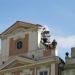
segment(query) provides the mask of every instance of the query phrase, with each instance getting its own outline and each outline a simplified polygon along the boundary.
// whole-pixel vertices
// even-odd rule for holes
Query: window
[[[22,41],[17,41],[16,46],[17,49],[21,49],[23,45]]]
[[[39,75],[48,75],[48,71],[43,71],[39,73],[41,74]]]
[[[29,74],[23,74],[26,75],[31,75]]]
[[[40,72],[40,75],[43,75],[43,72]]]

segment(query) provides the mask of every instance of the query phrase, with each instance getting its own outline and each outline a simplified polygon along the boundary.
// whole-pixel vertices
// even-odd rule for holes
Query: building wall
[[[7,38],[3,39],[1,41],[1,49],[2,61],[5,61],[7,58],[9,54],[9,51],[8,42]]]
[[[71,70],[66,70],[64,71],[63,71],[62,75],[71,75]],[[73,74],[72,73],[72,75],[73,75]]]
[[[28,43],[28,51],[31,51],[38,50],[39,48],[40,41],[41,37],[41,31],[40,30],[38,31],[26,31],[23,29],[16,29],[18,30],[14,30],[11,34],[9,34],[7,38],[1,39],[1,51],[2,57],[2,61],[6,61],[8,59],[9,55],[9,52],[11,48],[13,51],[14,47],[10,47],[10,38],[12,40],[11,43],[16,44],[12,42],[16,42],[17,39],[24,39],[25,38],[25,34],[29,34]],[[32,52],[30,52],[30,53],[31,53]]]
[[[39,61],[35,63],[34,63],[34,65],[31,65],[32,66],[24,67],[23,68],[20,66],[20,67],[16,67],[17,68],[13,67],[13,68],[9,68],[10,66],[7,68],[7,71],[6,68],[4,69],[4,75],[24,75],[27,74],[27,75],[30,74],[30,75],[39,75],[40,74],[40,72],[48,71],[48,75],[58,75],[57,71],[58,72],[58,68],[57,67],[58,67],[58,62],[54,62],[54,61],[46,62],[48,60],[44,61],[38,64]],[[14,64],[12,63],[12,64]],[[3,73],[3,71],[2,72]],[[44,62],[45,62],[45,63]],[[57,66],[56,65],[57,65]],[[19,69],[18,68],[19,68]],[[5,70],[6,70],[6,71]],[[1,71],[0,72],[1,72]],[[1,73],[0,73],[1,74]],[[68,75],[68,74],[67,74]]]
[[[69,70],[64,70],[62,73],[62,75],[75,75],[75,69],[67,69]]]
[[[55,63],[51,64],[51,75],[55,75],[55,64],[53,64]]]
[[[65,67],[64,71],[62,71],[62,75],[75,75],[75,47],[72,47],[71,50],[71,56],[69,57],[70,56],[65,56],[65,63],[64,67]]]
[[[41,37],[41,35],[42,29],[39,29],[38,32],[38,45],[40,48],[44,47],[40,45]]]
[[[36,50],[38,49],[38,32],[36,31],[32,31],[30,32],[29,33],[29,51]]]
[[[19,74],[22,75],[30,75],[28,74],[32,75],[32,71],[29,70],[29,69],[25,69]]]
[[[27,53],[28,52],[28,48],[29,42],[28,44],[29,40],[29,34],[25,34],[25,37],[21,39],[22,38],[14,40],[15,39],[11,38],[9,44],[10,44],[9,47],[9,56],[18,55],[18,54]],[[18,40],[22,41],[23,45],[21,49],[17,49],[16,46],[17,41],[20,41]]]
[[[2,63],[2,55],[0,53],[0,66]]]
[[[4,75],[14,75],[10,72],[5,72]]]

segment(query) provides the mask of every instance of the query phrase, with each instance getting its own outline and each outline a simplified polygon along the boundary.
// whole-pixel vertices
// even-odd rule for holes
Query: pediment
[[[9,60],[5,62],[0,68],[0,70],[4,70],[14,68],[26,65],[32,64],[36,61],[31,60],[27,58],[25,58],[16,56],[14,57],[13,57],[9,59],[7,59]]]
[[[2,33],[1,35],[5,35],[10,34],[15,31],[18,30],[26,30],[24,31],[29,30],[37,30],[39,26],[40,27],[42,25],[29,23],[26,22],[18,21],[15,23]]]
[[[0,70],[9,69],[22,66],[30,64],[31,63],[25,62],[23,62],[16,60],[11,63],[7,65],[3,68]]]

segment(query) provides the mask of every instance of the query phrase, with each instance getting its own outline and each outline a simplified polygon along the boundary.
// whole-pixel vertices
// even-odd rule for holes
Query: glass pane
[[[22,41],[18,41],[17,44],[17,49],[21,49],[23,44]]]
[[[44,71],[44,75],[48,75],[48,72],[46,71]]]
[[[43,72],[40,72],[40,75],[43,75]]]

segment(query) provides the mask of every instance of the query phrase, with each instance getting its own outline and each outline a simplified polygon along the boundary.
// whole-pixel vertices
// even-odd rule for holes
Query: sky
[[[56,39],[58,43],[57,48],[58,56],[59,56],[64,59],[65,55],[65,51],[66,53],[68,50],[69,54],[71,51],[71,47],[75,47],[75,0],[0,0],[0,33],[2,32],[9,27],[14,23],[19,20],[19,21],[23,21],[32,23],[44,25],[46,27],[50,30],[51,37],[52,39]]]

